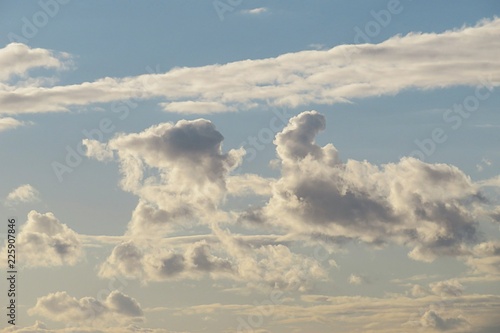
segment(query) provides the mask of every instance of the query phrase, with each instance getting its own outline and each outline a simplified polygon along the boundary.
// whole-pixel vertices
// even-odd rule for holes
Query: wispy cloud
[[[0,113],[7,114],[66,111],[72,107],[131,98],[147,99],[160,98],[163,107],[172,112],[200,114],[250,109],[264,105],[297,107],[311,103],[328,104],[344,102],[357,98],[393,94],[409,88],[426,89],[441,88],[463,85],[477,86],[481,78],[490,89],[500,84],[500,59],[496,56],[500,51],[500,41],[497,37],[500,32],[500,18],[488,21],[483,21],[473,27],[466,27],[441,33],[415,33],[391,38],[379,44],[341,45],[328,50],[312,50],[286,54],[274,58],[241,61],[220,65],[215,65],[193,68],[176,68],[162,74],[151,74],[122,78],[103,78],[96,81],[64,86],[42,87],[33,86],[27,87],[4,84],[0,86]],[[62,63],[45,50],[40,62],[26,64],[15,72],[24,72],[31,66],[46,65],[58,68]],[[32,50],[18,45],[22,53],[29,54]],[[0,51],[8,54],[13,46],[8,46]],[[11,75],[10,70],[1,74],[5,78]]]
[[[268,12],[268,8],[264,7],[260,7],[256,8],[243,10],[241,11],[243,14],[258,15],[263,13]]]
[[[30,122],[26,122],[20,121],[11,117],[3,117],[5,118],[0,118],[0,132],[5,131],[11,129],[13,129],[30,124],[32,123]]]

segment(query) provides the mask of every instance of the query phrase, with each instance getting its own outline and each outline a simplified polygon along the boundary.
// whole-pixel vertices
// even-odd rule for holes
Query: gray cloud
[[[465,328],[469,327],[469,323],[465,318],[461,317],[453,317],[445,318],[441,316],[436,312],[432,310],[429,310],[424,313],[421,318],[420,322],[420,326],[426,328],[431,328],[435,329],[439,331],[446,331],[453,330],[459,328]]]
[[[123,175],[122,184],[123,189],[137,195],[140,199],[129,224],[128,233],[132,235],[159,236],[174,230],[179,226],[198,220],[207,223],[226,194],[226,183],[229,172],[240,163],[244,152],[243,150],[231,150],[226,153],[222,152],[223,136],[210,121],[200,119],[191,121],[182,120],[174,124],[166,123],[153,126],[140,133],[120,134],[105,144],[95,144],[95,141],[84,141],[85,145],[92,147],[87,154],[98,159],[104,155],[116,154]]]
[[[84,257],[83,247],[79,239],[79,235],[66,225],[62,223],[51,213],[42,214],[32,210],[28,215],[26,223],[21,226],[17,239],[17,244],[18,250],[23,259],[22,264],[30,267],[47,266],[74,265]]]
[[[455,256],[468,254],[467,246],[477,241],[477,224],[471,210],[475,210],[480,204],[478,189],[463,172],[451,165],[439,164],[428,164],[412,158],[403,158],[398,162],[380,166],[354,160],[340,161],[336,148],[330,144],[321,147],[314,142],[315,137],[325,126],[325,117],[314,111],[309,111],[292,118],[282,132],[277,134],[275,142],[277,154],[281,163],[282,177],[273,183],[273,193],[267,205],[261,211],[253,210],[251,216],[259,216],[259,221],[264,216],[273,224],[281,227],[288,231],[308,235],[320,234],[333,239],[351,239],[379,245],[389,242],[394,242],[412,247],[411,257],[418,260],[431,261],[437,256]]]

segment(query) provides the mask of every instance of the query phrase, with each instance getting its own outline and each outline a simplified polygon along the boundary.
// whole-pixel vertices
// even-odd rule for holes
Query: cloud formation
[[[109,257],[100,267],[99,276],[107,278],[111,278],[120,275],[128,278],[137,279],[145,283],[149,281],[159,281],[186,278],[198,279],[206,273],[216,277],[220,275],[225,276],[232,272],[233,268],[231,263],[227,259],[219,258],[212,254],[212,247],[205,242],[201,241],[187,246],[184,250],[167,249],[163,247],[151,247],[147,248],[132,242],[123,243],[116,246]]]
[[[139,279],[144,282],[186,278],[197,279],[206,275],[216,279],[223,278],[241,281],[254,286],[263,284],[270,287],[291,288],[307,288],[315,278],[323,278],[327,275],[316,260],[291,252],[289,248],[281,244],[267,243],[258,244],[243,241],[228,230],[218,228],[219,223],[232,223],[231,214],[220,208],[229,192],[238,195],[250,192],[268,195],[271,181],[254,175],[230,176],[230,172],[241,162],[244,152],[240,149],[222,153],[223,137],[211,122],[203,119],[191,121],[182,120],[174,124],[168,123],[156,125],[138,133],[117,135],[107,143],[85,140],[87,155],[99,159],[103,156],[114,157],[120,164],[122,175],[121,185],[123,189],[138,196],[139,202],[131,217],[126,234],[131,240],[116,246],[108,258],[100,267],[99,276],[109,278],[118,275]],[[200,241],[193,244],[164,247],[155,244],[154,240],[169,236],[177,231],[196,227],[203,226],[216,237],[212,242]]]
[[[2,117],[4,118],[0,118],[0,132],[2,132],[10,129],[14,129],[19,127],[24,126],[28,124],[27,122],[20,121],[11,117]]]
[[[39,194],[38,190],[33,187],[33,186],[29,184],[25,184],[16,188],[9,193],[6,198],[6,205],[13,205],[21,203],[25,203],[37,201],[39,200]]]
[[[51,213],[42,214],[32,210],[28,215],[26,223],[21,226],[17,239],[18,252],[22,257],[22,264],[31,267],[39,267],[69,265],[73,265],[83,259],[84,255],[83,249],[77,233],[61,222]]]
[[[5,82],[15,76],[22,77],[26,75],[30,69],[39,68],[63,69],[67,66],[67,62],[70,58],[69,54],[65,53],[57,53],[50,50],[39,48],[31,48],[28,46],[21,43],[11,43],[0,49],[0,83]],[[9,86],[0,85],[5,89]]]
[[[143,311],[137,301],[133,298],[118,291],[114,291],[109,294],[105,300],[101,301],[91,297],[84,297],[80,299],[76,299],[65,292],[57,292],[38,298],[35,306],[28,310],[28,314],[41,316],[58,322],[90,325],[107,323],[108,324],[118,322],[122,324],[133,320],[137,321],[143,317]]]
[[[139,133],[119,134],[107,142],[84,140],[88,156],[101,160],[115,160],[120,164],[122,188],[138,197],[138,204],[133,212],[125,236],[128,240],[116,246],[100,267],[99,276],[109,278],[119,275],[145,282],[184,279],[197,279],[203,276],[236,280],[252,286],[264,285],[288,289],[307,290],[315,280],[325,279],[327,275],[321,263],[315,258],[292,252],[286,244],[275,242],[257,244],[245,241],[229,229],[219,227],[224,224],[280,231],[288,241],[306,241],[310,244],[343,244],[348,241],[361,242],[375,246],[393,243],[410,247],[410,258],[429,262],[441,256],[468,258],[475,252],[495,252],[485,245],[474,248],[479,239],[477,216],[485,216],[485,200],[479,191],[481,187],[455,166],[444,164],[428,164],[413,158],[403,158],[398,162],[378,166],[365,161],[348,160],[344,162],[333,144],[318,145],[314,139],[327,126],[324,116],[315,111],[306,111],[293,118],[274,140],[281,174],[278,179],[265,179],[253,174],[231,175],[231,171],[242,162],[243,151],[233,149],[226,153],[222,151],[223,136],[210,121],[202,119],[155,125]],[[223,204],[227,196],[245,196],[254,194],[268,199],[265,205],[240,212],[226,212]],[[208,233],[191,244],[182,243],[160,246],[160,240],[182,230],[190,230],[201,226]],[[458,295],[463,289],[458,281],[449,281],[430,286],[429,292],[445,296]],[[354,275],[349,281],[354,284],[363,282]]]
[[[273,195],[261,212],[271,223],[291,232],[307,235],[323,235],[332,239],[350,239],[377,245],[393,242],[411,247],[410,257],[417,260],[431,261],[438,256],[460,256],[468,253],[467,247],[477,241],[477,223],[471,211],[480,204],[478,189],[465,174],[454,166],[443,164],[428,164],[413,158],[402,158],[399,162],[378,166],[365,161],[350,160],[342,162],[335,147],[330,143],[322,147],[316,144],[314,140],[317,134],[325,128],[325,117],[314,111],[308,111],[293,117],[281,133],[277,134],[275,142],[277,154],[281,165],[281,178],[273,184]]]
[[[121,78],[104,78],[91,82],[62,86],[45,87],[0,85],[0,114],[30,113],[69,110],[70,107],[134,98],[144,99],[161,98],[160,104],[166,111],[198,114],[250,109],[263,105],[296,107],[312,103],[329,104],[344,102],[357,98],[394,94],[406,89],[429,89],[450,87],[460,85],[477,86],[481,84],[491,90],[500,83],[499,60],[495,55],[500,52],[500,42],[496,37],[500,30],[500,18],[480,21],[476,26],[436,33],[411,33],[405,36],[396,36],[378,44],[340,45],[327,50],[313,50],[284,54],[274,58],[239,61],[222,65],[215,65],[193,68],[175,68],[165,73]],[[61,63],[47,50],[32,50],[20,44],[11,44],[1,50],[0,54],[11,55],[14,49],[21,49],[23,53],[41,53],[41,60],[22,62],[16,73],[21,73],[36,65],[59,67]],[[12,69],[6,69],[2,77],[12,76]]]
[[[182,120],[175,124],[165,123],[153,126],[140,133],[120,134],[105,144],[85,139],[84,144],[87,148],[87,155],[97,159],[117,157],[123,177],[121,183],[123,189],[138,196],[139,201],[128,227],[128,234],[134,236],[142,235],[150,237],[159,237],[181,226],[190,224],[196,221],[206,224],[221,217],[217,213],[217,209],[227,192],[227,177],[230,171],[240,164],[244,153],[242,149],[222,153],[223,136],[210,121],[203,119],[190,121]]]

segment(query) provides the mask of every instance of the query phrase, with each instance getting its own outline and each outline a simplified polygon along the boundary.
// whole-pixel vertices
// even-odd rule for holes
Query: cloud
[[[471,254],[464,259],[467,265],[472,268],[472,273],[478,275],[483,275],[485,274],[490,275],[499,279],[500,277],[500,242],[496,241],[488,241],[479,244],[474,247]]]
[[[203,119],[190,121],[182,120],[175,124],[165,123],[153,126],[139,133],[119,134],[105,144],[90,140],[84,140],[84,144],[87,148],[87,155],[102,160],[116,156],[121,168],[122,177],[121,185],[124,190],[139,196],[139,201],[130,221],[127,234],[132,236],[159,237],[181,227],[188,226],[196,220],[208,225],[211,220],[225,219],[217,214],[217,209],[226,195],[227,178],[230,171],[240,164],[244,153],[242,149],[237,150],[233,149],[226,153],[222,152],[223,136],[210,121]]]
[[[459,297],[444,305],[440,296],[431,296],[414,299],[397,295],[381,297],[310,295],[300,295],[300,303],[286,304],[283,296],[263,304],[258,303],[254,305],[236,304],[207,304],[178,308],[175,314],[180,315],[195,315],[199,317],[220,313],[234,317],[249,318],[271,313],[266,317],[266,323],[260,326],[261,329],[271,329],[278,326],[289,325],[301,331],[306,331],[319,322],[318,331],[327,332],[328,328],[335,327],[335,331],[344,333],[357,331],[377,333],[396,333],[417,331],[428,332],[442,331],[453,332],[481,332],[484,327],[498,327],[499,321],[495,312],[500,300],[498,295],[474,295]],[[248,319],[246,327],[243,323],[240,327],[244,329],[257,328],[249,325],[253,322]]]
[[[264,7],[259,7],[257,8],[256,8],[244,10],[241,11],[243,14],[256,15],[262,14],[266,12],[268,12],[268,8]]]
[[[366,283],[366,278],[363,277],[355,274],[351,274],[349,278],[349,283],[353,285],[360,285]]]
[[[195,114],[216,113],[233,111],[237,111],[235,107],[231,107],[219,102],[210,102],[188,101],[184,101],[180,102],[160,103],[164,111],[176,113],[189,114]]]
[[[271,193],[271,186],[274,181],[274,179],[260,177],[259,175],[253,174],[244,174],[240,175],[236,175],[228,177],[227,181],[227,185],[228,193],[235,196],[242,196],[252,194],[263,196],[269,196]]]
[[[13,129],[30,124],[31,123],[27,122],[20,121],[11,117],[2,117],[4,118],[0,118],[0,132],[7,131],[5,130]]]
[[[31,48],[28,46],[21,43],[11,43],[0,49],[0,82],[4,82],[15,76],[25,76],[29,70],[35,68],[43,68],[64,69],[66,66],[70,56],[66,53],[57,53],[49,50],[38,48]]]
[[[420,320],[417,325],[424,328],[430,328],[435,329],[439,331],[447,331],[457,329],[463,329],[469,327],[469,323],[466,319],[461,316],[457,317],[452,317],[446,318],[441,316],[433,310],[427,310],[422,316]]]
[[[100,324],[105,323],[125,322],[139,319],[143,316],[143,312],[138,302],[134,299],[118,291],[114,291],[109,294],[105,300],[101,301],[91,297],[84,297],[80,299],[76,299],[65,292],[57,292],[38,298],[35,306],[27,311],[29,315],[38,315],[58,322],[69,323],[92,324],[96,323]]]
[[[213,248],[205,242],[201,241],[187,246],[184,250],[178,249],[176,251],[172,248],[168,249],[164,247],[152,247],[146,248],[138,244],[131,242],[123,243],[118,245],[113,249],[112,253],[100,267],[99,274],[101,277],[110,278],[117,276],[124,276],[128,278],[138,279],[145,283],[149,281],[160,281],[183,278],[192,279],[200,278],[205,273],[210,274],[215,277],[221,274],[225,276],[232,271],[232,264],[226,259],[218,258],[212,254]]]
[[[168,111],[199,114],[250,109],[265,106],[281,106],[296,107],[313,103],[324,104],[347,102],[352,99],[395,94],[406,89],[430,89],[452,87],[459,85],[476,86],[483,85],[485,89],[493,90],[499,83],[499,58],[494,56],[500,52],[500,41],[496,38],[500,29],[500,18],[484,20],[474,26],[437,33],[411,33],[405,36],[396,36],[378,44],[338,45],[328,50],[310,50],[280,55],[274,58],[241,61],[220,65],[212,65],[194,68],[175,68],[165,73],[146,74],[134,77],[116,78],[105,77],[95,81],[63,86],[46,87],[5,85],[0,87],[0,109],[2,114],[30,113],[68,110],[72,107],[134,98],[141,99],[160,99],[161,106]],[[9,46],[0,52],[7,53],[14,46]],[[59,66],[56,62],[52,60],[54,66]]]
[[[454,280],[442,281],[430,284],[430,289],[431,287],[432,292],[439,296],[446,297],[457,297],[462,295],[464,290],[464,288],[457,279]]]
[[[263,290],[274,288],[306,291],[313,285],[314,281],[326,279],[327,275],[325,270],[317,260],[303,255],[294,253],[286,246],[263,236],[253,237],[241,237],[233,234],[227,230],[221,230],[214,227],[215,233],[214,238],[193,243],[188,242],[174,246],[167,243],[158,243],[146,245],[141,242],[130,241],[116,246],[109,257],[99,267],[99,277],[110,278],[121,276],[132,279],[136,279],[144,283],[151,281],[162,281],[186,279],[198,279],[204,276],[208,276],[215,280],[222,279],[240,282],[251,288],[259,288]]]
[[[276,137],[274,142],[281,167],[281,178],[272,184],[273,193],[267,204],[259,211],[253,212],[262,219],[291,233],[313,236],[319,235],[344,241],[348,239],[366,242],[377,246],[392,242],[412,247],[410,257],[417,260],[431,261],[438,256],[460,256],[468,253],[468,246],[477,242],[477,222],[471,211],[478,211],[480,204],[477,186],[471,182],[470,178],[454,166],[443,164],[428,164],[413,158],[402,158],[399,162],[378,166],[365,161],[350,160],[342,162],[335,147],[331,143],[321,147],[314,142],[318,133],[325,128],[325,117],[315,111],[308,111],[290,119],[289,123]]]
[[[23,203],[34,202],[39,200],[39,192],[32,186],[28,184],[24,184],[11,191],[6,198],[6,205],[14,205],[19,203]]]
[[[287,289],[308,290],[316,280],[325,279],[327,275],[319,260],[291,251],[286,242],[305,241],[309,244],[343,244],[348,241],[361,242],[376,246],[394,243],[410,247],[409,257],[417,260],[431,261],[440,256],[466,257],[478,240],[476,216],[484,216],[486,202],[479,191],[480,186],[453,165],[425,163],[413,158],[403,158],[398,162],[378,166],[365,161],[348,160],[344,162],[333,144],[317,145],[315,138],[326,126],[325,117],[315,111],[306,111],[291,119],[289,123],[274,139],[281,176],[277,179],[267,179],[252,174],[230,175],[242,160],[243,150],[222,151],[223,136],[210,121],[202,119],[155,125],[139,133],[119,134],[107,142],[84,140],[88,156],[103,160],[116,160],[120,166],[122,188],[138,197],[138,204],[133,212],[125,235],[100,267],[99,275],[104,278],[123,276],[145,282],[184,279],[198,279],[204,275],[216,279],[229,279],[245,283],[253,287],[265,285]],[[281,241],[252,243],[220,225],[246,226],[243,221],[253,222],[253,227],[278,230],[284,235]],[[240,212],[224,211],[226,197],[252,194],[267,197],[267,203]],[[205,228],[209,234],[193,239],[194,243],[168,242],[174,233],[195,228]],[[433,286],[436,293],[457,292],[461,288],[451,283]],[[360,280],[353,276],[352,283]]]
[[[26,223],[21,226],[17,239],[17,248],[22,258],[22,264],[31,267],[39,267],[69,265],[74,265],[84,257],[82,246],[77,233],[61,222],[50,212],[45,214],[39,213],[33,210],[29,213]]]
[[[421,297],[429,295],[429,291],[421,285],[416,284],[412,286],[410,294],[414,297]]]

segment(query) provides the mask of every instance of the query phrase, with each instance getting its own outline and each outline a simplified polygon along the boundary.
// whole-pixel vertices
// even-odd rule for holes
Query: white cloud
[[[102,160],[114,158],[120,163],[122,188],[138,197],[138,203],[133,213],[125,235],[100,268],[100,276],[107,278],[120,275],[146,282],[176,279],[197,279],[206,274],[215,279],[224,278],[247,283],[253,286],[264,285],[307,290],[314,281],[326,278],[325,270],[317,260],[291,251],[287,244],[274,241],[257,244],[220,228],[221,224],[244,226],[241,222],[252,221],[254,227],[280,231],[286,235],[282,240],[293,241],[306,240],[308,244],[360,241],[377,246],[392,242],[410,247],[410,258],[429,262],[440,256],[467,256],[477,241],[477,226],[475,214],[484,210],[485,203],[478,191],[480,187],[455,166],[443,164],[430,164],[411,158],[380,166],[354,160],[343,162],[332,144],[321,146],[315,143],[315,138],[326,126],[325,117],[314,111],[307,111],[291,119],[289,123],[276,137],[275,141],[281,175],[279,179],[267,179],[251,174],[231,176],[231,172],[242,160],[243,150],[222,151],[223,137],[211,122],[202,119],[155,125],[139,133],[119,134],[106,143],[85,140],[89,156]],[[267,204],[242,212],[227,212],[223,210],[225,197],[252,194],[269,197]],[[188,230],[196,226],[213,232],[189,243],[162,241],[180,230]],[[443,294],[455,285],[450,284],[433,286],[434,292]],[[360,283],[360,278],[352,277],[351,283]]]
[[[216,235],[219,239],[213,239],[210,243],[203,241],[174,247],[162,244],[157,244],[146,246],[140,243],[128,242],[117,245],[104,263],[100,265],[99,275],[104,278],[112,278],[118,276],[123,276],[132,279],[136,279],[142,282],[187,279],[198,279],[206,275],[214,279],[227,279],[244,283],[249,287],[264,290],[274,288],[304,291],[311,287],[314,281],[326,279],[327,273],[316,260],[300,254],[293,253],[287,246],[238,237],[227,231],[217,230]]]
[[[264,7],[260,7],[251,9],[244,10],[240,11],[245,14],[256,15],[262,14],[268,11],[268,8]]]
[[[274,181],[274,179],[260,177],[259,175],[253,174],[243,174],[241,175],[236,175],[228,177],[227,181],[227,185],[228,193],[235,196],[241,196],[249,194],[255,194],[263,196],[267,196],[271,195],[271,186]]]
[[[223,136],[210,121],[202,119],[190,121],[182,120],[174,124],[166,123],[153,126],[140,133],[118,135],[105,144],[87,140],[83,141],[87,148],[87,155],[98,159],[109,158],[115,154],[120,164],[123,177],[121,183],[123,189],[138,196],[139,201],[128,227],[128,234],[133,236],[160,237],[180,227],[188,226],[196,220],[208,225],[212,220],[226,219],[218,214],[218,208],[225,196],[227,177],[230,171],[239,165],[245,152],[241,149],[222,153]]]
[[[353,274],[351,274],[349,278],[349,283],[355,285],[360,285],[366,283],[366,279],[363,277],[359,275]]]
[[[24,76],[30,69],[44,67],[42,68],[64,69],[67,65],[66,63],[69,59],[69,55],[65,53],[56,53],[49,50],[38,48],[31,48],[28,46],[21,43],[12,43],[0,49],[0,82],[5,82],[15,75],[20,76]]]
[[[6,198],[6,205],[12,205],[22,203],[34,202],[39,200],[39,192],[32,186],[28,184],[24,184],[11,191]]]
[[[118,291],[114,291],[109,294],[105,300],[101,301],[91,297],[84,297],[80,299],[76,299],[65,292],[57,292],[38,298],[35,306],[28,310],[28,314],[41,316],[57,322],[92,325],[95,324],[106,325],[119,323],[121,324],[133,321],[142,320],[143,312],[138,302],[133,298]]]
[[[462,295],[464,290],[463,286],[458,280],[454,279],[455,280],[442,281],[431,283],[430,286],[432,292],[439,296],[446,297],[457,297]]]
[[[10,129],[14,129],[23,126],[28,125],[29,123],[21,121],[18,120],[11,117],[2,117],[4,118],[0,118],[0,132],[5,131]]]
[[[165,111],[170,112],[186,114],[195,114],[216,113],[233,111],[237,111],[235,107],[231,107],[219,102],[211,102],[189,101],[181,101],[183,102],[160,103],[160,107],[161,105]]]
[[[500,19],[479,22],[476,26],[438,33],[411,33],[405,36],[396,36],[378,44],[341,45],[328,50],[311,50],[281,55],[275,58],[239,61],[222,65],[213,65],[195,68],[176,68],[162,74],[147,74],[134,77],[118,78],[103,78],[96,81],[64,86],[45,87],[4,85],[0,87],[0,113],[5,114],[63,111],[71,107],[134,98],[146,99],[162,98],[161,105],[169,111],[188,113],[208,113],[248,109],[263,105],[295,107],[311,103],[330,104],[347,101],[356,98],[394,94],[408,88],[427,89],[451,87],[459,85],[477,86],[484,80],[487,89],[492,89],[500,83],[500,59],[494,55],[500,53],[500,42],[497,37],[500,29]],[[2,49],[4,53],[10,51],[11,47]]]
[[[413,323],[413,325],[407,325],[410,326],[419,326],[423,328],[429,328],[434,329],[438,331],[448,331],[453,330],[453,332],[466,330],[470,328],[470,324],[463,316],[451,317],[444,317],[438,313],[432,310],[427,310],[422,316],[419,321]]]
[[[464,258],[466,264],[472,268],[472,273],[476,275],[490,275],[498,280],[500,277],[500,242],[496,241],[489,241],[478,244],[472,249],[472,253],[468,257]]]
[[[21,226],[17,239],[17,247],[19,252],[22,257],[22,264],[30,267],[47,266],[73,265],[82,259],[84,255],[81,243],[77,233],[61,222],[51,213],[42,214],[32,210],[28,215],[26,223]]]
[[[443,164],[428,164],[412,158],[403,158],[400,162],[377,166],[365,161],[350,160],[342,162],[335,147],[330,143],[322,147],[313,141],[318,133],[325,128],[325,117],[314,111],[309,111],[292,118],[287,126],[276,137],[275,144],[281,167],[281,178],[273,184],[273,194],[265,207],[258,213],[261,217],[291,233],[313,236],[321,235],[342,241],[349,239],[361,241],[379,246],[389,242],[408,245],[413,248],[409,255],[416,260],[431,261],[437,256],[457,256],[469,253],[467,247],[477,241],[477,224],[472,212],[480,205],[477,187],[468,176],[454,166]]]

